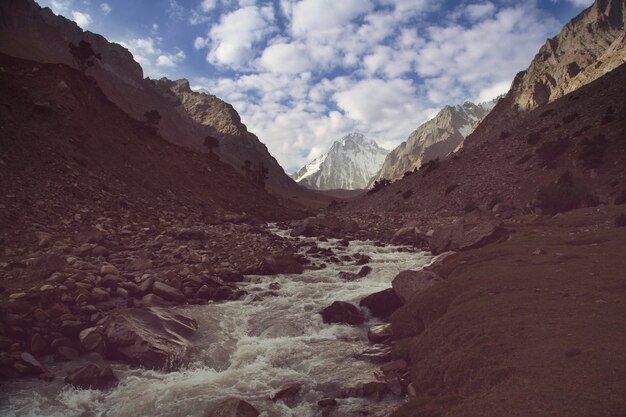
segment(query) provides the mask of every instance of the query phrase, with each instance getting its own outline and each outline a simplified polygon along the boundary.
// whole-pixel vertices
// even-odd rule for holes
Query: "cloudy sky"
[[[526,68],[545,39],[558,33],[563,24],[591,4],[592,0],[482,0],[452,1],[430,0],[129,0],[37,0],[41,4],[73,20],[84,29],[99,33],[129,49],[143,68],[146,77],[189,78],[193,89],[203,88],[232,104],[241,115],[244,123],[265,143],[287,172],[292,172],[327,150],[333,141],[352,131],[359,131],[377,140],[382,146],[392,149],[444,105],[487,100],[507,91],[515,74]]]

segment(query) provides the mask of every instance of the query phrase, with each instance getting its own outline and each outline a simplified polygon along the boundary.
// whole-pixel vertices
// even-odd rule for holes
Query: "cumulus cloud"
[[[279,73],[298,73],[312,69],[312,63],[303,45],[292,43],[280,43],[269,46],[265,49],[260,59],[261,65],[266,69],[272,72]]]
[[[571,4],[576,7],[588,7],[592,5],[594,1],[595,0],[564,0],[567,2]]]
[[[216,65],[226,65],[236,68],[245,67],[255,54],[254,46],[274,30],[273,26],[274,18],[273,7],[261,7],[247,6],[226,14],[222,16],[218,24],[212,27],[208,34],[211,41],[211,48],[207,56],[207,61]]]
[[[163,76],[170,76],[176,73],[174,70],[186,59],[186,55],[183,50],[176,48],[171,52],[163,51],[159,45],[162,40],[157,37],[146,37],[142,38],[136,38],[118,42],[132,53],[134,58],[143,68],[145,75],[155,78],[159,78]]]
[[[72,10],[71,15],[72,13],[73,20],[83,29],[88,27],[93,21],[91,17],[88,13]]]
[[[452,11],[441,10],[443,3],[422,0],[277,0],[275,9],[259,6],[263,2],[252,0],[215,0],[199,3],[198,14],[213,16],[205,33],[195,39],[194,50],[207,50],[207,61],[217,67],[218,79],[197,78],[191,82],[198,88],[204,88],[233,104],[250,130],[257,134],[287,171],[293,171],[327,150],[331,143],[350,131],[358,130],[392,148],[401,142],[419,125],[436,114],[443,105],[460,103],[467,100],[486,101],[506,92],[515,74],[526,67],[545,39],[558,31],[562,24],[539,8],[539,3],[486,0],[462,3]]]

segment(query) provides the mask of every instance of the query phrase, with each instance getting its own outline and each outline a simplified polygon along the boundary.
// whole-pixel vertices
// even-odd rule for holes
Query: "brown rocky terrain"
[[[305,213],[283,206],[262,188],[248,181],[214,156],[195,153],[164,141],[152,128],[129,117],[104,96],[94,80],[63,64],[43,64],[0,55],[0,124],[1,128],[0,157],[0,239],[2,243],[0,283],[3,314],[2,337],[3,361],[7,361],[6,351],[16,354],[25,349],[36,354],[56,353],[61,346],[77,351],[77,331],[99,321],[105,312],[120,306],[150,305],[238,298],[243,293],[228,282],[240,280],[243,272],[263,272],[264,258],[295,252],[291,244],[264,230],[253,226],[254,222],[292,218]],[[22,362],[17,368],[3,362],[2,367],[20,373],[34,371]],[[25,327],[36,330],[35,342]],[[45,313],[33,316],[36,307]]]
[[[626,206],[582,209],[553,218],[541,217],[528,218],[521,224],[506,224],[511,234],[508,240],[448,256],[441,264],[428,269],[444,279],[428,288],[416,290],[406,304],[391,315],[395,343],[394,354],[406,360],[411,368],[409,394],[413,397],[392,416],[620,416],[626,414],[626,321],[626,282],[624,278],[626,229],[615,225],[615,217],[626,210]]]
[[[525,213],[539,212],[542,203],[538,199],[539,188],[556,182],[567,170],[572,174],[579,197],[578,205],[612,204],[626,188],[626,105],[626,66],[623,65],[605,76],[562,98],[528,113],[523,113],[506,125],[497,123],[497,117],[489,116],[466,141],[463,150],[443,161],[426,165],[419,171],[399,181],[354,201],[344,209],[352,216],[359,215],[362,219],[377,218],[383,211],[388,221],[370,225],[372,230],[385,228],[381,235],[391,237],[398,226],[411,223],[430,223],[461,215],[475,207],[504,218]]]
[[[61,16],[56,16],[49,8],[42,8],[31,0],[8,0],[0,3],[0,52],[17,57],[45,63],[62,63],[74,67],[78,66],[67,47],[70,42],[77,44],[82,40],[89,42],[102,59],[96,61],[86,72],[97,81],[104,94],[121,109],[136,120],[143,121],[147,111],[155,110],[162,116],[158,124],[160,136],[173,143],[201,152],[208,152],[203,139],[208,135],[217,138],[221,145],[214,151],[240,172],[245,160],[263,164],[268,170],[267,187],[273,192],[284,198],[300,200],[309,205],[325,205],[330,200],[311,195],[301,188],[288,176],[255,135],[249,132],[232,106],[210,94],[192,92],[186,80],[170,81],[166,79],[157,81],[143,78],[143,71],[128,50],[118,44],[112,43],[100,35],[81,29],[73,22]]]

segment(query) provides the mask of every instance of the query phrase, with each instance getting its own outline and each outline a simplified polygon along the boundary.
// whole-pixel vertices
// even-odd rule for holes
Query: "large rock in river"
[[[324,323],[343,323],[353,325],[359,325],[364,322],[364,318],[359,308],[347,302],[341,301],[336,301],[320,312],[322,316]]]
[[[174,369],[184,362],[190,345],[190,339],[197,330],[197,324],[195,320],[175,312],[156,307],[144,309],[133,308],[117,310],[107,317],[104,332],[107,348],[107,354],[114,358],[122,360],[134,366],[140,366],[152,369]]]
[[[207,417],[257,417],[261,414],[252,405],[245,401],[234,397],[230,397],[220,402],[210,409],[205,415]]]
[[[392,281],[392,288],[395,293],[403,303],[407,302],[413,294],[426,289],[443,280],[434,272],[422,270],[418,271],[407,270],[399,273]]]
[[[69,372],[64,382],[72,385],[78,388],[89,389],[108,389],[117,385],[119,381],[110,366],[106,366],[101,368],[94,364],[89,364],[87,366],[75,369]]]
[[[393,289],[394,288],[388,288],[388,289],[368,295],[362,299],[359,303],[360,306],[368,308],[373,316],[383,319],[387,318],[397,309],[402,305],[402,302]]]

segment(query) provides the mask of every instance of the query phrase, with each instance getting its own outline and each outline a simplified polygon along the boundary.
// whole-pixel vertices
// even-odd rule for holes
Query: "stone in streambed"
[[[257,409],[247,402],[243,400],[233,397],[224,400],[218,403],[205,413],[205,417],[258,417],[260,414]]]
[[[386,319],[397,309],[402,305],[402,302],[393,289],[393,287],[385,290],[374,293],[363,298],[359,303],[360,306],[368,308],[372,315],[378,318]]]
[[[190,339],[197,330],[197,324],[195,320],[178,313],[155,307],[143,309],[134,308],[126,309],[119,309],[107,317],[104,332],[108,355],[115,359],[120,359],[134,366],[141,366],[152,369],[175,369],[186,360],[187,352],[191,345]]]
[[[353,325],[359,325],[364,322],[364,318],[359,308],[347,302],[341,301],[334,301],[331,305],[320,312],[322,316],[324,323],[343,323]]]
[[[94,364],[89,364],[87,366],[75,369],[69,372],[64,382],[78,388],[85,389],[109,389],[114,387],[120,382],[109,365],[101,368]]]

